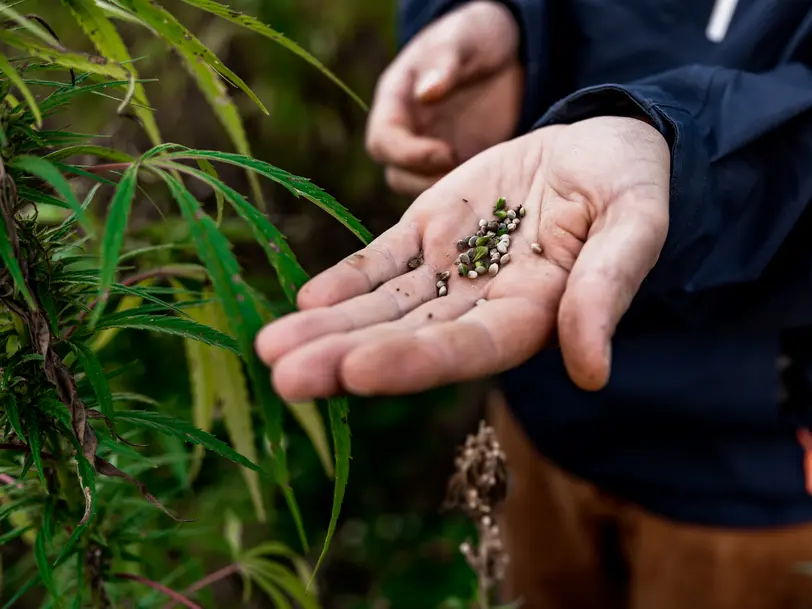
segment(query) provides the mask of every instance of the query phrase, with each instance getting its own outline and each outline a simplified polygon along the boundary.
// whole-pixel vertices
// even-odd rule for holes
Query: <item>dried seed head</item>
[[[459,264],[458,267],[458,272],[460,276],[464,276],[467,275],[468,271],[468,267],[464,264]]]
[[[470,279],[476,279],[478,276],[478,272],[477,274],[476,270],[472,270],[467,273],[467,277]]]
[[[457,264],[470,264],[471,260],[471,258],[466,254],[461,254],[459,258],[459,263]]]
[[[535,243],[531,244],[531,250],[536,254],[540,254],[544,251],[543,250],[542,246],[538,243]]]
[[[442,297],[447,295],[448,291],[447,287],[444,284],[443,286],[439,288],[438,293],[439,296]]]
[[[475,270],[478,275],[484,275],[487,271],[486,267],[480,265],[475,268]]]
[[[488,269],[488,272],[490,276],[496,276],[499,271],[499,264],[494,262],[495,263],[492,263]]]
[[[505,213],[507,214],[507,218],[511,219],[511,220],[516,218],[517,216],[516,212],[513,210],[509,210]]]
[[[501,265],[505,265],[509,263],[511,259],[511,255],[509,254],[504,254],[500,259],[500,263]]]

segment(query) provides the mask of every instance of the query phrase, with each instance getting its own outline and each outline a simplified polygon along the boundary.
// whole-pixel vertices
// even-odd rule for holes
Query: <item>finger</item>
[[[351,393],[362,395],[400,395],[422,391],[447,384],[472,380],[495,374],[519,365],[542,348],[555,325],[557,296],[538,302],[521,298],[508,298],[490,301],[469,311],[459,319],[434,325],[423,326],[416,330],[403,330],[378,340],[365,343],[354,349],[344,359],[339,372],[342,386]]]
[[[291,314],[264,328],[257,337],[257,353],[267,365],[273,366],[279,358],[298,347],[328,334],[349,332],[401,318],[422,304],[436,298],[436,278],[431,266],[424,265],[415,270],[385,283],[373,292],[355,297],[330,307],[320,307]]]
[[[354,332],[332,334],[313,341],[283,356],[273,368],[273,384],[276,391],[288,401],[298,401],[330,397],[344,391],[340,375],[341,363],[348,353],[366,343],[382,340],[420,326],[442,323],[457,318],[473,306],[472,299],[461,296],[435,299],[414,310],[398,321],[373,326]]]
[[[558,331],[564,363],[573,382],[584,390],[599,390],[608,383],[611,367],[611,339],[621,318],[628,309],[643,280],[654,265],[664,242],[668,226],[667,207],[660,202],[647,199],[621,209],[619,205],[617,217],[586,241],[574,265],[562,299],[558,325]]]
[[[448,171],[456,165],[452,148],[449,144],[441,140],[420,135],[415,131],[414,109],[410,91],[413,81],[406,69],[396,66],[380,82],[368,121],[366,145],[369,154],[378,163],[384,165],[394,165],[425,173],[442,172]]]
[[[389,229],[362,250],[350,256],[312,279],[303,286],[298,295],[298,307],[303,310],[332,305],[376,289],[382,284],[409,271],[409,261],[420,252],[421,238],[418,226],[414,222],[404,219]]]
[[[386,170],[386,180],[389,187],[394,191],[400,194],[416,197],[421,194],[442,179],[446,174],[429,175],[429,176],[412,172],[404,169],[390,166]]]
[[[423,103],[429,103],[438,101],[448,94],[454,87],[456,83],[456,77],[461,69],[459,54],[451,51],[435,57],[430,66],[422,71],[416,78],[413,94],[416,100]]]

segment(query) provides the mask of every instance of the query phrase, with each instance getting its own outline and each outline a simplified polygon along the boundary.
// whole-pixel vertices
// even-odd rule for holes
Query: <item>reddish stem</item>
[[[9,475],[5,474],[0,474],[0,482],[11,486],[15,486],[17,488],[22,488],[22,484],[17,482],[14,478]]]
[[[203,608],[181,594],[157,582],[138,575],[123,573],[115,573],[113,577],[126,580],[135,581],[154,589],[168,596],[178,603],[182,604],[190,609],[201,609]]]
[[[188,596],[193,594],[215,583],[239,572],[241,566],[237,563],[236,562],[211,573],[188,587],[184,590],[184,594]],[[172,609],[176,603],[169,602],[161,609]]]

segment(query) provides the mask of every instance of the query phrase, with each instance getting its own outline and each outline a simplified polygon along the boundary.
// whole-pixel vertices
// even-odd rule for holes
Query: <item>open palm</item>
[[[304,285],[298,298],[301,311],[267,326],[257,339],[257,352],[272,368],[276,391],[289,400],[324,397],[347,391],[363,395],[412,393],[444,384],[484,377],[517,366],[543,348],[556,330],[569,374],[584,389],[600,389],[609,378],[611,334],[661,251],[668,227],[669,150],[664,140],[654,128],[634,119],[608,117],[544,129],[490,149],[468,161],[418,198],[397,224],[365,248]],[[473,280],[456,273],[457,241],[476,232],[480,219],[491,219],[496,200],[504,196],[509,207],[523,206],[526,213],[519,227],[510,234],[510,261],[493,277],[487,274]],[[438,297],[437,274],[450,271],[447,296]],[[411,269],[408,263],[422,252],[422,265]],[[540,243],[540,255],[530,246]]]

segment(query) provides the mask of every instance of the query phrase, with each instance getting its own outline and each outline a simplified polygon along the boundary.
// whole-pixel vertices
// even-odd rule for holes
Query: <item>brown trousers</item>
[[[507,458],[511,481],[500,525],[511,564],[501,592],[505,604],[520,600],[522,609],[812,609],[812,574],[800,571],[803,563],[812,562],[812,525],[754,530],[720,529],[674,523],[602,493],[599,489],[556,468],[536,452],[498,395],[493,396],[490,406],[492,420]]]

